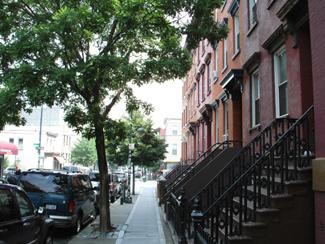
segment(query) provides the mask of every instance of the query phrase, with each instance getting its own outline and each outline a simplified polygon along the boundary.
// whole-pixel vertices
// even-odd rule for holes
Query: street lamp
[[[131,137],[129,137],[129,143],[128,160],[128,186],[130,191],[131,183],[131,167],[133,167],[132,160],[131,161],[132,154],[132,150],[134,150],[134,143],[131,143]],[[134,182],[133,180],[132,193],[134,196]],[[134,179],[134,174],[133,177]]]

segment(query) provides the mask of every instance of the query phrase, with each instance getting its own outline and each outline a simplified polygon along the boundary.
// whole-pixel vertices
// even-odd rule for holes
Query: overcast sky
[[[135,89],[134,92],[137,97],[142,100],[148,102],[152,104],[154,108],[154,112],[152,112],[150,116],[153,121],[155,127],[163,127],[163,123],[165,118],[181,118],[182,108],[182,83],[181,79],[176,81],[167,81],[161,84],[155,83],[149,84]],[[112,111],[111,116],[116,119],[121,117],[126,114],[125,109],[122,102],[114,107]]]

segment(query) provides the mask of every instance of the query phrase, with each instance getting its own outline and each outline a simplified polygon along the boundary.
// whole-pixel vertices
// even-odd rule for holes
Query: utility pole
[[[42,131],[43,115],[43,106],[41,106],[40,117],[40,122],[39,135],[39,139],[38,154],[38,168],[40,168],[41,158],[41,143]]]

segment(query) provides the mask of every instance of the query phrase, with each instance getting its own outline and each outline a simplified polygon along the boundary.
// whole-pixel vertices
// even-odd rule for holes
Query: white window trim
[[[282,115],[280,115],[280,103],[279,86],[285,83],[288,83],[288,80],[279,84],[279,60],[278,56],[284,52],[286,52],[286,50],[285,46],[283,46],[277,50],[274,54],[273,56],[274,62],[274,76],[275,94],[275,100],[276,116],[277,118],[286,117],[288,114],[288,94],[286,94],[287,96],[287,113]]]
[[[226,69],[228,64],[228,49],[227,38],[225,38],[223,42],[223,69]]]
[[[240,37],[240,26],[239,11],[237,11],[233,18],[234,18],[234,54],[237,54],[240,50],[240,39],[238,44],[237,37],[238,33],[239,35],[239,39]],[[236,19],[238,19],[238,23],[237,24]]]
[[[256,98],[260,98],[260,85],[259,70],[257,69],[251,74],[250,78],[251,82],[251,118],[252,128],[253,128],[259,125],[261,123],[256,123],[256,108],[255,104]],[[256,76],[257,75],[258,92],[257,97],[256,97],[255,90],[255,85],[256,85],[254,77]]]

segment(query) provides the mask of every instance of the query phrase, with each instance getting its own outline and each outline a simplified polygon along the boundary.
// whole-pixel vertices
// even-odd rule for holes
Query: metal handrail
[[[287,121],[289,127],[290,123],[292,123],[296,121],[296,119],[288,118],[276,118],[267,126],[253,139],[244,147],[238,152],[237,152],[231,160],[224,167],[224,168],[219,171],[216,176],[207,183],[200,192],[193,196],[190,200],[192,201],[196,198],[203,192],[206,191],[209,186],[217,181],[220,176],[226,171],[241,157],[249,150],[253,147],[255,148],[254,144],[255,145],[259,143],[263,137],[264,136],[269,138],[269,142],[264,144],[262,148],[264,152],[268,150],[268,149],[272,144],[272,129],[276,124],[275,139],[274,137],[275,141],[284,133],[284,126],[283,121]],[[278,125],[280,125],[282,130],[282,133],[278,133],[277,129],[278,123],[282,123]],[[257,152],[256,157],[258,157],[263,153],[261,149],[260,152]],[[254,153],[255,155],[255,151],[254,149]]]
[[[212,146],[206,151],[194,162],[187,168],[183,171],[181,175],[177,178],[169,185],[165,188],[167,189],[165,196],[162,198],[164,199],[185,179],[190,175],[190,173],[194,171],[199,164],[214,152],[217,150],[222,148],[222,150],[229,148],[229,145],[239,143],[241,144],[241,142],[237,141],[224,141],[226,142],[217,143]],[[193,177],[195,176],[193,175],[192,175]]]
[[[313,131],[311,128],[309,119],[313,119],[312,115],[313,107],[310,107],[286,132],[282,134],[272,146],[252,164],[223,192],[218,197],[209,207],[202,212],[204,219],[212,211],[219,214],[224,209],[226,218],[223,223],[226,233],[224,239],[228,236],[241,234],[242,223],[246,221],[256,221],[256,209],[261,207],[265,208],[270,206],[271,194],[280,193],[284,193],[285,180],[296,180],[298,168],[310,166],[302,163],[302,157],[310,164],[310,160],[313,156],[312,151],[312,144],[309,142],[313,140]],[[294,160],[294,170],[289,175],[289,167],[288,158],[290,155]],[[280,170],[275,163],[275,154],[281,154],[280,161],[281,159]],[[253,215],[248,216],[248,201],[252,201],[253,211]],[[235,210],[233,203],[233,197],[239,197],[239,207]],[[250,187],[253,189],[254,199],[248,199],[248,189]],[[266,181],[262,186],[262,169],[266,169]],[[237,218],[239,222],[237,229],[235,229],[233,215],[239,215]],[[266,196],[262,201],[261,192],[261,188],[266,188]],[[202,226],[197,231],[204,232],[203,236],[210,238]],[[280,176],[280,182],[276,183],[275,178],[276,170]],[[217,235],[218,230],[212,232]],[[302,156],[302,151],[305,155]],[[304,136],[307,138],[302,138]]]
[[[305,119],[313,109],[312,105],[301,117],[301,118],[294,123],[277,141],[277,142],[272,145],[268,152],[263,155],[253,164],[229,187],[227,189],[208,209],[203,212],[203,216],[204,215],[213,207],[223,198],[237,186],[253,169],[255,169],[257,165],[261,164],[266,158],[272,154],[270,153],[276,149],[292,132],[298,124]]]

